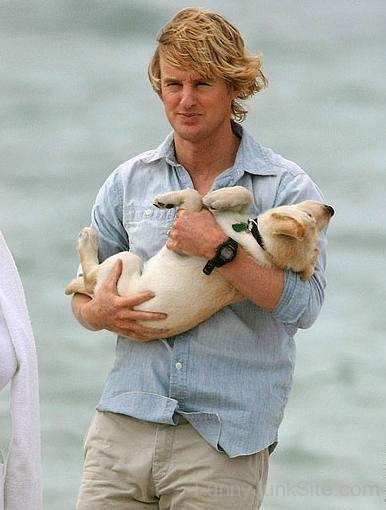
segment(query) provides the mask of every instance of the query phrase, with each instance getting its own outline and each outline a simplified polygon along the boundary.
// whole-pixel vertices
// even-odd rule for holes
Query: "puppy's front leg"
[[[240,213],[247,213],[253,201],[251,192],[247,189],[241,186],[235,186],[233,187],[223,188],[210,192],[204,196],[202,200],[204,205],[213,212],[222,211],[230,211]]]
[[[320,253],[320,252],[319,248],[315,248],[313,252],[313,254],[308,264],[304,269],[304,270],[299,273],[300,277],[302,280],[306,280],[310,279],[314,272],[315,266]]]
[[[175,207],[182,209],[199,212],[203,206],[202,202],[202,198],[198,191],[189,188],[182,190],[168,192],[158,196],[154,199],[153,203],[156,207],[161,208],[167,208],[167,209]]]

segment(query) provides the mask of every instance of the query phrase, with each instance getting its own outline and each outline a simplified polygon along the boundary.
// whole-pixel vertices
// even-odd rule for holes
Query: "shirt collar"
[[[147,152],[142,155],[141,160],[147,163],[151,163],[159,160],[164,159],[173,166],[177,166],[178,164],[175,157],[174,142],[174,136],[172,131],[161,144],[156,149]]]
[[[235,160],[234,169],[239,171],[246,172],[256,175],[276,175],[272,163],[266,154],[262,146],[256,142],[250,133],[238,123],[232,121],[232,127],[234,131],[241,139],[240,145]],[[171,132],[157,149],[148,152],[143,155],[142,160],[148,163],[154,162],[161,159],[165,159],[167,163],[173,166],[179,165],[175,157],[173,132]]]
[[[232,121],[232,126],[234,131],[241,139],[240,145],[235,160],[234,168],[240,171],[247,172],[256,175],[276,175],[272,163],[266,154],[266,152],[260,144],[256,142],[250,133],[238,123]]]

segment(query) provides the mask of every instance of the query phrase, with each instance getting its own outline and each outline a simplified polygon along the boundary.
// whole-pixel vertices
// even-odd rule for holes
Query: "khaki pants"
[[[84,473],[76,510],[140,510],[144,509],[175,510],[259,510],[266,486],[268,467],[268,450],[251,455],[231,458],[224,453],[217,451],[204,440],[186,420],[180,418],[180,423],[176,426],[152,423],[113,413],[97,412],[91,425],[86,440]]]

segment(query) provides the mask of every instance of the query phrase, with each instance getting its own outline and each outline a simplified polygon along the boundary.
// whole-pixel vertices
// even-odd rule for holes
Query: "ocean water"
[[[300,164],[322,188],[328,202],[337,210],[329,231],[328,289],[324,308],[315,326],[297,336],[298,353],[294,387],[280,432],[280,444],[272,458],[265,510],[374,510],[382,507],[386,493],[386,370],[386,279],[385,275],[386,101],[386,6],[384,0],[333,0],[301,2],[294,0],[241,0],[237,2],[208,0],[201,5],[219,11],[239,26],[251,51],[262,53],[270,87],[250,102],[247,126],[259,141]],[[89,211],[99,186],[116,166],[131,156],[157,145],[169,131],[160,102],[147,82],[146,67],[154,46],[155,33],[176,11],[192,2],[164,0],[82,0],[1,0],[0,5],[0,93],[1,97],[0,178],[0,226],[14,255],[24,283],[38,347],[40,371],[45,509],[66,510],[74,508],[82,470],[82,442],[114,355],[114,337],[106,333],[90,333],[77,326],[62,290],[78,265],[75,244],[78,231],[89,222]],[[0,396],[0,444],[4,450],[9,429],[6,392]]]

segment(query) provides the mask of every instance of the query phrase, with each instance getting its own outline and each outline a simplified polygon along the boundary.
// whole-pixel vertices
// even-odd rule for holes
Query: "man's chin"
[[[206,139],[206,135],[204,131],[197,126],[184,126],[182,127],[174,127],[174,131],[176,136],[181,139],[185,141],[193,142],[199,142],[202,140]]]

